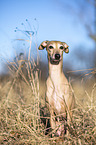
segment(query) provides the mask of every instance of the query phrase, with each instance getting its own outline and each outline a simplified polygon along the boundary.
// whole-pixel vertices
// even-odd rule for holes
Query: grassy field
[[[10,63],[9,68],[11,72],[10,75],[6,76],[1,76],[0,83],[0,144],[17,145],[39,145],[51,145],[49,144],[56,145],[62,144],[65,145],[95,145],[96,143],[96,83],[94,79],[93,80],[88,78],[82,82],[80,79],[75,80],[75,78],[72,82],[72,85],[75,96],[76,102],[76,106],[74,110],[73,117],[73,122],[70,123],[69,130],[70,133],[69,136],[64,135],[62,138],[58,137],[53,137],[53,138],[49,135],[45,135],[45,133],[46,127],[42,121],[42,119],[48,120],[49,116],[44,117],[40,112],[41,108],[43,108],[43,113],[47,114],[48,110],[45,107],[45,89],[46,89],[44,80],[40,80],[41,72],[36,63],[32,60],[33,61],[23,61],[19,64],[11,64]],[[24,70],[23,67],[27,69]]]

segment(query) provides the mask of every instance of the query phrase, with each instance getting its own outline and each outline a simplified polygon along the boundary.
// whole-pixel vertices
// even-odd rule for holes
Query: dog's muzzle
[[[61,59],[61,58],[60,54],[56,53],[53,58],[51,55],[50,58],[50,63],[54,65],[58,65]]]

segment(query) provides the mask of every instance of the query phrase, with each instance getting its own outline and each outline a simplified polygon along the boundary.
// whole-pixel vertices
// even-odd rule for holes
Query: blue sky
[[[38,46],[43,40],[58,40],[62,41],[67,42],[70,47],[70,52],[76,47],[80,45],[83,46],[89,47],[87,48],[93,49],[94,45],[93,41],[88,37],[88,33],[85,28],[84,24],[89,23],[90,26],[93,21],[94,17],[93,16],[93,6],[92,4],[93,0],[90,2],[86,3],[87,0],[80,0],[82,1],[76,0],[0,0],[0,74],[3,70],[4,66],[2,62],[2,60],[11,60],[12,57],[13,59],[16,52],[15,44],[13,40],[16,38],[21,38],[22,36],[14,32],[15,28],[17,27],[21,29],[22,29],[21,23],[25,23],[26,25],[26,19],[28,19],[31,25],[35,24],[34,21],[35,17],[37,19],[39,28],[38,29],[37,37],[36,37]],[[69,57],[65,56],[66,58],[67,59],[72,56],[70,53]],[[45,54],[45,50],[42,54],[44,58]]]

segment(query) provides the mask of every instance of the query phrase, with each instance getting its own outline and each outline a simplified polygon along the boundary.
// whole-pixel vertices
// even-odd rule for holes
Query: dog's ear
[[[41,50],[42,50],[47,47],[47,45],[48,41],[46,40],[47,41],[43,41],[40,45],[38,49]]]
[[[68,49],[69,46],[64,42],[63,41],[64,51],[65,53],[69,53],[69,47]]]

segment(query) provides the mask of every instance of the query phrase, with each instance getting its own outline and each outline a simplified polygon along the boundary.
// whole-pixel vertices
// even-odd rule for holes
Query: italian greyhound
[[[48,53],[48,60],[49,70],[49,74],[48,78],[46,82],[47,86],[46,96],[46,100],[47,100],[50,113],[50,123],[52,130],[55,130],[55,133],[52,135],[61,136],[66,131],[65,127],[64,122],[67,122],[67,124],[71,124],[69,122],[71,121],[72,117],[72,110],[74,107],[74,103],[75,101],[74,96],[69,83],[63,72],[63,52],[68,53],[69,51],[68,47],[69,47],[65,42],[55,41],[43,41],[39,47],[38,49],[41,50],[43,50],[45,47]]]

